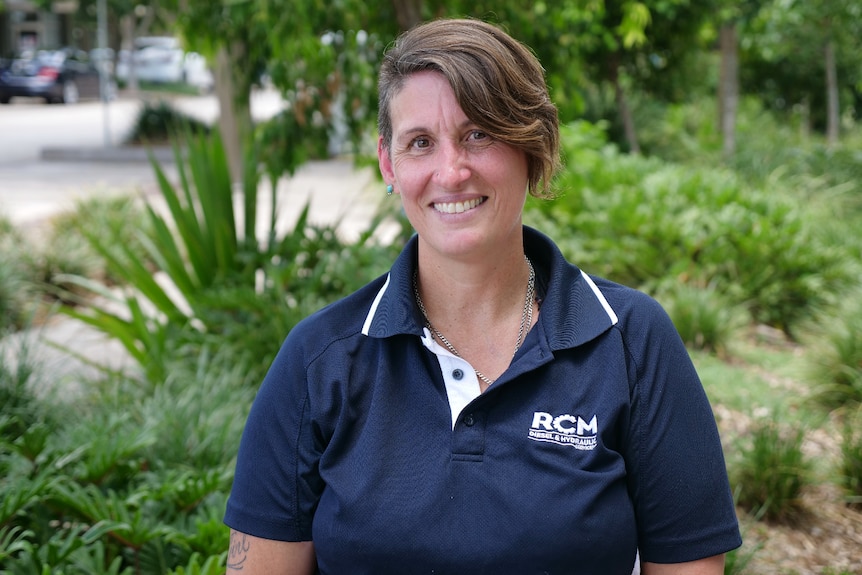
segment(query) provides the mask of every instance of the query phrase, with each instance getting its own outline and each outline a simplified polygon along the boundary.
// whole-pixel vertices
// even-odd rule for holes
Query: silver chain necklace
[[[521,320],[518,335],[513,354],[513,358],[523,342],[525,331],[532,325],[533,311],[533,304],[535,289],[535,274],[533,266],[529,259],[525,256],[529,269],[529,277]],[[420,295],[418,287],[418,268],[413,275],[413,289],[416,302],[423,316],[426,326],[444,345],[452,354],[460,358],[460,354],[444,335],[433,326],[428,317],[426,309]],[[477,377],[489,386],[494,382],[479,371],[474,368]]]

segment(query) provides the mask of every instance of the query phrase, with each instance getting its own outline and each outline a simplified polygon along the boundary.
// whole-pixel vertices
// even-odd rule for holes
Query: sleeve
[[[223,522],[235,530],[262,538],[284,541],[310,541],[312,518],[323,486],[318,471],[320,452],[311,429],[310,404],[305,365],[301,345],[302,338],[295,329],[287,338],[267,374],[253,403],[240,443],[234,480]]]
[[[659,563],[677,563],[695,560],[727,552],[741,545],[741,538],[715,418],[705,392],[686,349],[669,317],[656,301],[642,294],[638,294],[623,335],[629,352],[630,372],[634,376],[627,462],[630,492],[633,498],[638,525],[639,547],[642,560]]]

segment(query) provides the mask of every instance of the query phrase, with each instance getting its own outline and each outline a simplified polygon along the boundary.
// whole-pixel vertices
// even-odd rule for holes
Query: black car
[[[8,104],[13,97],[42,97],[49,103],[74,103],[83,98],[100,98],[100,80],[98,70],[85,51],[73,50],[59,50],[57,51],[41,51],[14,59],[0,71],[0,104]]]

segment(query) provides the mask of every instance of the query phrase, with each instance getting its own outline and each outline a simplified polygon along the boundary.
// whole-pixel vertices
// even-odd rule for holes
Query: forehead
[[[418,127],[430,128],[452,122],[462,124],[469,119],[459,104],[453,90],[445,77],[441,73],[433,71],[423,71],[412,74],[406,78],[400,88],[393,96],[390,107],[390,117],[396,134],[399,130],[408,130]]]

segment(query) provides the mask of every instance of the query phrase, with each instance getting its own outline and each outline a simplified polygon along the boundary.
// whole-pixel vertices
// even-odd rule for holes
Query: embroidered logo
[[[570,446],[580,450],[592,450],[597,446],[598,424],[595,414],[589,421],[580,416],[565,414],[555,416],[546,412],[534,412],[532,423],[528,435],[529,439],[536,441],[552,443],[559,445]]]

